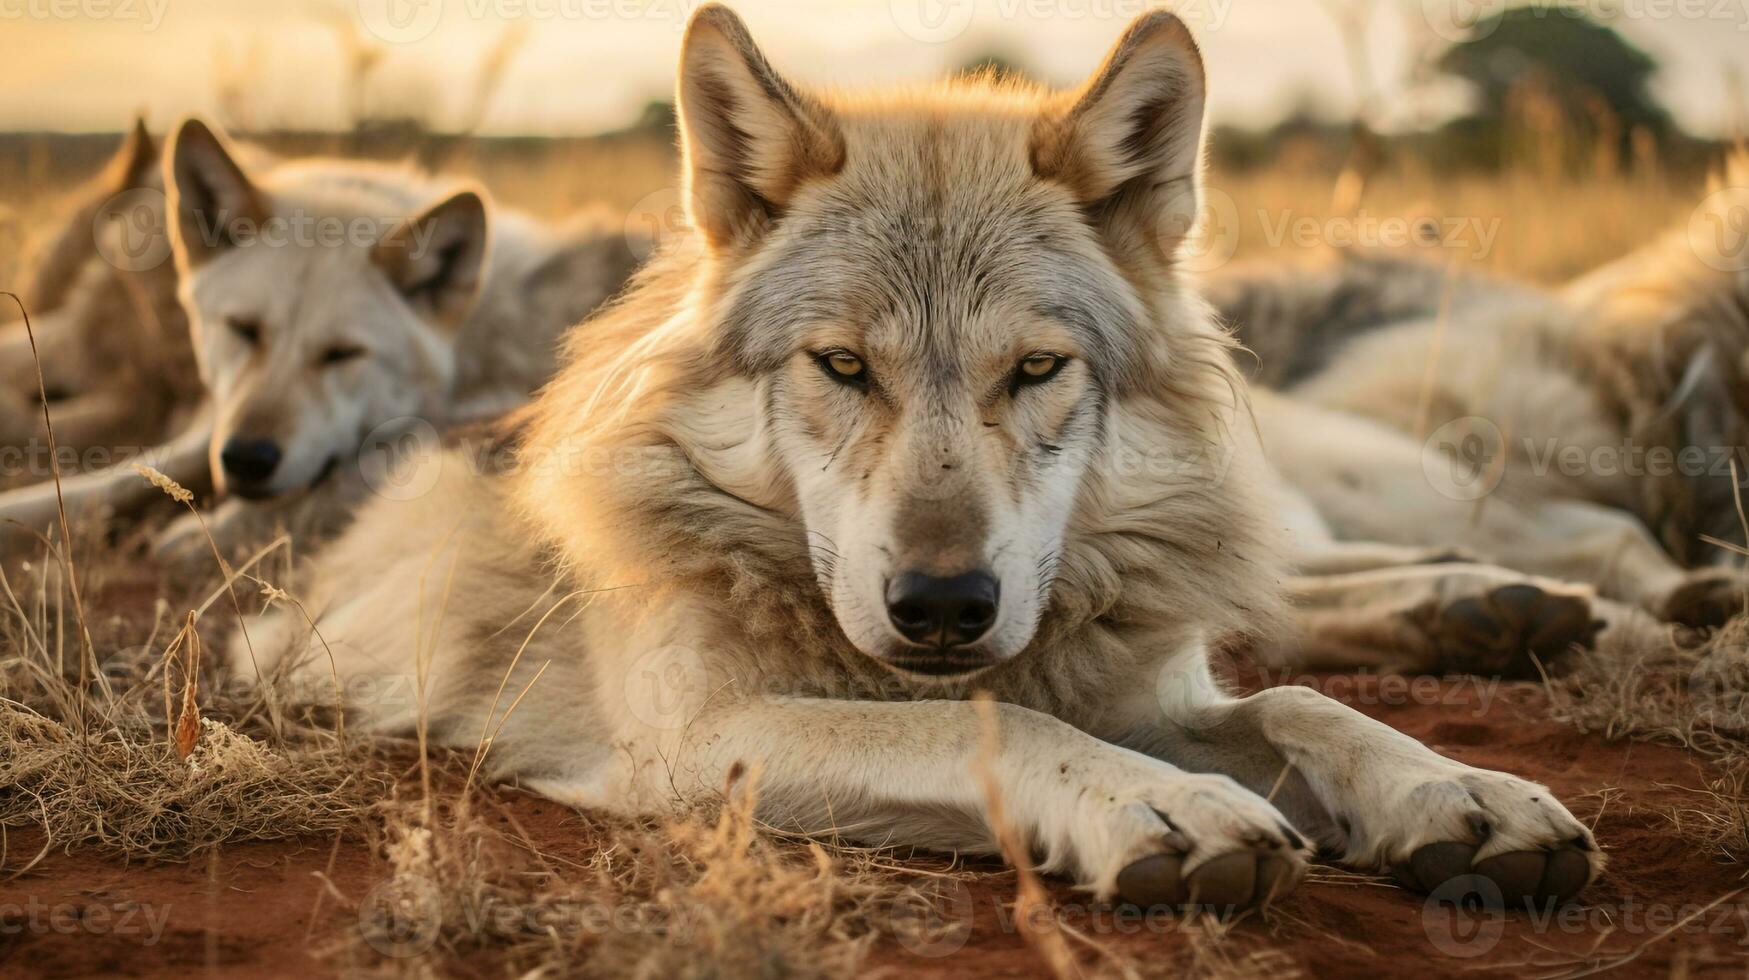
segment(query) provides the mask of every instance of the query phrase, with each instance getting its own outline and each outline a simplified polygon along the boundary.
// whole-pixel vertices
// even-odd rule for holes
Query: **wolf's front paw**
[[[1749,612],[1749,580],[1738,570],[1719,568],[1695,570],[1660,602],[1657,611],[1663,620],[1691,627],[1721,627],[1732,618]]]
[[[1401,790],[1380,802],[1382,808],[1375,819],[1363,821],[1353,842],[1363,853],[1350,855],[1354,864],[1391,870],[1405,886],[1428,893],[1463,875],[1479,876],[1471,883],[1484,899],[1515,907],[1530,902],[1540,906],[1564,902],[1578,895],[1600,872],[1605,861],[1590,832],[1544,787],[1508,774],[1451,764],[1442,771],[1415,774],[1403,780]]]
[[[1272,805],[1224,776],[1189,774],[1165,766],[1139,780],[1099,781],[1082,789],[1077,813],[1078,830],[1070,833],[1082,880],[1102,898],[1117,896],[1138,906],[1204,906],[1224,910],[1261,906],[1292,891],[1304,871],[1306,844]]]

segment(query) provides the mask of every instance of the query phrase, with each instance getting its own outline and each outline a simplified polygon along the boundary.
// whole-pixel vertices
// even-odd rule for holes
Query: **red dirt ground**
[[[1300,970],[1315,977],[1575,976],[1608,968],[1611,976],[1743,976],[1749,972],[1749,897],[1741,869],[1703,853],[1676,837],[1668,811],[1693,803],[1706,775],[1700,763],[1682,750],[1640,743],[1610,742],[1548,721],[1539,686],[1453,680],[1439,682],[1320,676],[1308,682],[1464,762],[1521,773],[1549,784],[1595,832],[1612,863],[1579,904],[1541,922],[1525,914],[1461,916],[1402,890],[1362,880],[1309,881],[1268,919],[1238,922],[1218,948],[1238,964]],[[327,975],[313,950],[353,926],[352,915],[324,892],[323,875],[345,896],[357,899],[383,876],[365,843],[354,840],[235,845],[188,865],[131,866],[93,855],[53,853],[21,876],[15,873],[41,848],[41,837],[16,830],[9,835],[0,871],[0,976],[274,977]],[[958,980],[1042,975],[1044,968],[1001,907],[1012,898],[1011,875],[981,881],[970,893],[971,932],[962,945],[950,939],[924,956],[895,944],[876,949],[870,971]],[[1102,943],[1163,964],[1181,955],[1187,938],[1167,915],[1118,922],[1058,883],[1053,888],[1064,918]],[[554,804],[506,790],[504,804],[543,849],[573,853],[590,845],[573,814]]]

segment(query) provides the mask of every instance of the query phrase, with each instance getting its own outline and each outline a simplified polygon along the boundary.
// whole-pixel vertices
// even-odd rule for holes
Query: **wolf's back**
[[[1491,304],[1512,304],[1535,294],[1529,287],[1484,274],[1397,255],[1345,251],[1325,254],[1309,262],[1258,260],[1212,275],[1204,292],[1244,346],[1255,355],[1242,366],[1255,383],[1286,390],[1320,372],[1346,343],[1378,329],[1437,316],[1449,300],[1451,313],[1466,312]]]

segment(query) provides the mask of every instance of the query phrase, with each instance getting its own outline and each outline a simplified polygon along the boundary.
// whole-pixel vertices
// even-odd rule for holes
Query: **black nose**
[[[996,618],[998,598],[998,581],[985,571],[974,571],[951,577],[941,578],[914,572],[903,573],[889,582],[886,597],[890,621],[905,638],[917,644],[943,648],[973,644],[988,631]]]
[[[272,440],[232,438],[225,443],[220,452],[221,463],[226,474],[240,483],[250,484],[263,482],[271,476],[282,458],[281,448]]]

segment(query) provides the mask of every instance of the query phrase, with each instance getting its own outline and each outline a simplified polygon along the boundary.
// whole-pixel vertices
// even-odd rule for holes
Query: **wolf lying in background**
[[[619,289],[635,262],[620,227],[590,215],[559,229],[506,209],[489,209],[481,194],[392,166],[333,160],[296,160],[255,167],[199,120],[188,120],[177,132],[166,153],[170,243],[207,408],[154,462],[189,487],[211,483],[227,499],[205,522],[222,539],[251,539],[279,522],[320,529],[339,521],[365,489],[354,457],[373,433],[389,441],[383,427],[419,421],[440,429],[519,406],[554,370],[557,336]],[[68,481],[68,507],[81,511],[139,506],[158,494],[129,466]],[[40,485],[0,496],[0,517],[39,529],[56,513],[54,486]],[[159,543],[170,556],[206,547],[205,535],[192,518],[173,527]]]
[[[1459,764],[1307,688],[1279,688],[1233,700],[1211,679],[1205,652],[1223,638],[1268,631],[1286,569],[1275,481],[1260,453],[1227,340],[1179,266],[1197,207],[1205,88],[1201,56],[1181,21],[1163,12],[1138,18],[1088,83],[1066,94],[982,78],[870,97],[809,95],[777,74],[730,11],[710,4],[693,15],[683,45],[678,97],[692,235],[667,247],[625,298],[569,337],[567,367],[528,410],[515,473],[484,476],[450,456],[418,499],[373,501],[295,588],[317,625],[284,608],[248,623],[233,663],[328,693],[404,679],[419,697],[357,699],[347,720],[487,753],[487,770],[566,803],[640,814],[716,795],[757,768],[760,815],[785,827],[894,844],[990,853],[996,846],[971,769],[981,750],[977,689],[992,692],[999,747],[987,759],[1010,820],[1046,863],[1098,894],[1154,904],[1254,905],[1295,887],[1310,842],[1345,863],[1428,889],[1475,871],[1511,902],[1572,897],[1603,863],[1589,833],[1543,786]]]
[[[1704,537],[1742,544],[1744,530],[1732,486],[1732,460],[1744,477],[1749,413],[1749,272],[1707,261],[1683,230],[1551,293],[1466,272],[1450,282],[1442,269],[1395,257],[1361,256],[1316,269],[1239,269],[1220,280],[1213,293],[1245,342],[1258,347],[1264,377],[1291,398],[1260,397],[1262,423],[1271,459],[1321,516],[1316,541],[1384,542],[1422,551],[1449,549],[1550,581],[1586,584],[1603,600],[1635,605],[1664,620],[1705,627],[1745,611],[1745,579],[1737,568],[1701,565],[1722,556]],[[1723,222],[1749,210],[1749,154],[1738,152],[1702,207]],[[1554,640],[1584,640],[1581,618],[1563,604]],[[1620,620],[1619,606],[1602,618]]]
[[[139,121],[102,172],[73,195],[75,203],[65,220],[43,244],[28,281],[19,291],[29,313],[55,418],[57,443],[73,448],[143,446],[160,442],[184,422],[200,396],[186,319],[176,297],[177,280],[165,227],[163,183],[157,144]],[[8,301],[0,311],[0,446],[21,447],[44,437],[36,363],[23,322]]]

